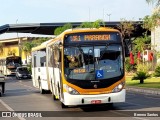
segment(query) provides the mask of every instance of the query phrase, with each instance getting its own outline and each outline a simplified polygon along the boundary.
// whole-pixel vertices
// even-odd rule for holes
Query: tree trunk
[[[144,83],[144,79],[140,79],[140,84],[143,84]]]

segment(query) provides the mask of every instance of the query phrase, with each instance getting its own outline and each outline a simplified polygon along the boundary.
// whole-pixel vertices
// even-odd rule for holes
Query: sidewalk
[[[160,89],[152,88],[146,88],[138,87],[130,86],[126,86],[126,90],[128,91],[141,93],[146,94],[156,95],[160,95]]]

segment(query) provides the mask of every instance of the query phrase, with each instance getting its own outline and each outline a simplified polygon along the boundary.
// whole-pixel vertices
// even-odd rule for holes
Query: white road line
[[[8,110],[13,112],[15,110],[13,109],[2,100],[0,98],[0,102],[7,110],[8,108]],[[26,120],[26,119],[19,116],[16,116],[21,120]]]

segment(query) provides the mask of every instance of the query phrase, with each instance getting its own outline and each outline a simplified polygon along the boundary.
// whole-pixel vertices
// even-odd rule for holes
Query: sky
[[[148,5],[145,0],[1,0],[0,5],[1,3],[0,12],[0,26],[7,24],[26,23],[48,23],[69,22],[79,22],[94,21],[98,19],[102,19],[105,21],[109,21],[109,13],[110,15],[110,21],[120,21],[121,18],[125,18],[127,20],[134,20],[136,21],[145,16],[151,14],[153,9],[153,5]],[[2,34],[1,36],[0,34],[0,39],[1,39],[13,36],[11,35]],[[14,36],[17,34],[13,35]]]

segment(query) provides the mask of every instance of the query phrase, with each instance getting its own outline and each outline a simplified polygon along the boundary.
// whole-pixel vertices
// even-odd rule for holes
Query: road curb
[[[147,94],[156,95],[160,95],[160,89],[144,88],[136,87],[131,87],[127,86],[126,89],[128,91],[130,91],[140,93]]]

